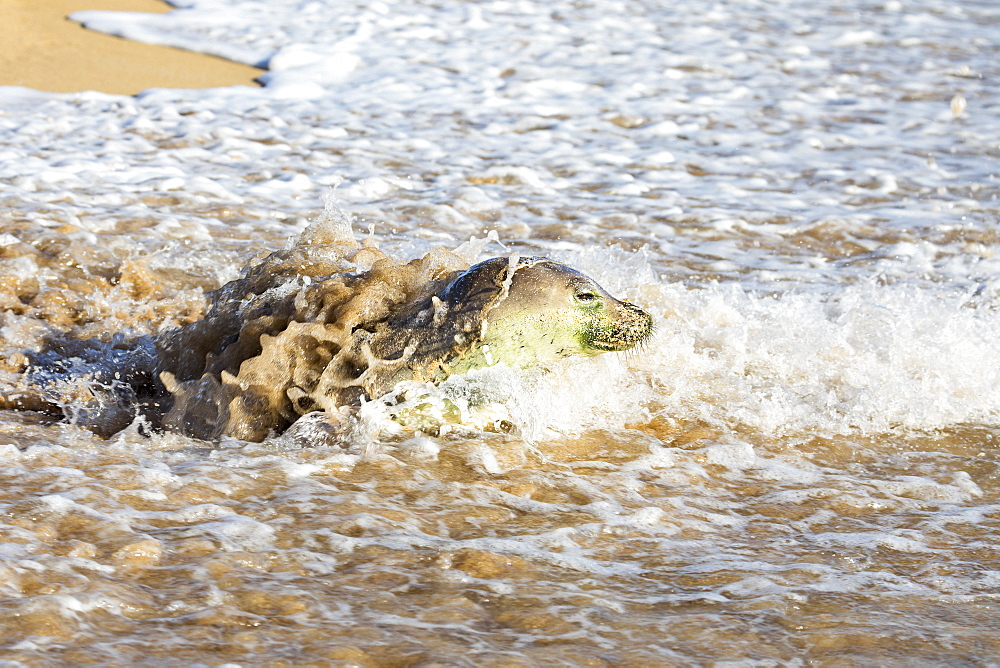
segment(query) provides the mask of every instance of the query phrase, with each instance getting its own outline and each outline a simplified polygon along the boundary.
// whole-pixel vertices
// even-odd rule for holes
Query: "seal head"
[[[495,304],[484,313],[484,333],[481,345],[487,346],[495,359],[517,367],[542,365],[558,359],[578,355],[589,355],[630,349],[648,337],[652,333],[653,324],[651,316],[632,304],[616,299],[590,278],[569,266],[544,258],[524,258],[513,269],[505,259],[494,259],[475,266],[468,272],[492,272],[499,268],[508,269]]]
[[[412,369],[415,376],[435,380],[447,375],[502,362],[515,367],[546,367],[565,357],[628,350],[648,338],[654,329],[651,316],[635,305],[615,298],[589,277],[564,264],[544,258],[530,257],[513,262],[507,258],[495,258],[478,264],[452,278],[438,295],[425,302],[425,307],[392,323],[392,330],[411,332],[410,345],[415,345]]]

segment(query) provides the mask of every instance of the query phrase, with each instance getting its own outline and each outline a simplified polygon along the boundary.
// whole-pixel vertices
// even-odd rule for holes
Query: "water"
[[[439,391],[450,397],[490,395],[486,412],[422,432],[396,422],[385,404],[367,404],[349,441],[331,445],[317,423],[254,444],[226,437],[215,443],[131,426],[105,440],[78,425],[26,411],[2,411],[0,641],[10,665],[98,663],[121,665],[789,665],[990,665],[999,661],[1000,511],[1000,325],[997,48],[1000,12],[987,1],[624,3],[239,1],[184,0],[183,11],[149,17],[88,14],[90,26],[145,41],[176,44],[271,68],[264,89],[150,90],[136,98],[0,89],[0,389],[10,397],[27,357],[53,340],[152,335],[200,318],[210,290],[235,277],[251,256],[280,248],[316,218],[330,189],[356,230],[402,261],[496,232],[482,255],[547,255],[569,263],[655,315],[656,337],[638,352],[570,362],[534,380],[500,368],[455,379]]]

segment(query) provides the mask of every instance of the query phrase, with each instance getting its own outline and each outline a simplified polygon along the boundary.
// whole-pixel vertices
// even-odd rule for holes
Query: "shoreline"
[[[147,44],[92,31],[67,18],[72,12],[92,10],[168,13],[176,8],[159,0],[0,0],[0,21],[5,27],[4,48],[0,53],[0,86],[21,86],[47,92],[68,93],[90,90],[113,94],[133,95],[150,88],[206,88],[237,85],[260,86],[254,81],[264,70],[212,56],[169,47]]]

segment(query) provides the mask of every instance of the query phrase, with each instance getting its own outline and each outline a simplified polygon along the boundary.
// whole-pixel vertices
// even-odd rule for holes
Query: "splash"
[[[414,416],[413,402],[393,388],[405,380],[413,384],[439,383],[451,376],[504,362],[518,368],[548,369],[557,359],[631,348],[652,333],[652,318],[638,307],[615,299],[589,278],[564,265],[542,258],[500,257],[469,266],[490,239],[471,241],[452,251],[439,248],[406,263],[381,252],[371,237],[359,243],[351,229],[351,221],[330,199],[323,215],[279,251],[250,260],[240,276],[209,295],[211,303],[203,318],[156,336],[67,341],[57,338],[33,356],[29,369],[19,380],[19,408],[56,409],[77,423],[106,436],[127,427],[138,414],[154,428],[166,428],[209,441],[227,436],[254,442],[284,431],[301,417],[318,411],[326,417],[326,430],[350,435],[377,421],[377,411],[342,411],[387,395],[398,408],[383,411],[391,420],[418,425],[427,417]],[[444,397],[438,423],[462,423],[469,414],[469,401]],[[424,398],[418,404],[425,409],[434,405]]]
[[[454,252],[437,248],[411,263],[399,262],[379,250],[371,239],[359,243],[352,233],[349,220],[329,201],[325,214],[279,252],[251,261],[241,277],[212,294],[212,305],[205,317],[162,338],[158,343],[160,357],[157,372],[172,400],[162,419],[162,425],[199,438],[212,439],[227,435],[254,442],[285,429],[302,415],[323,410],[334,420],[340,406],[357,403],[361,398],[379,396],[404,369],[414,354],[413,346],[396,347],[394,359],[381,359],[372,348],[390,317],[403,305],[422,302],[447,278],[469,266],[467,261]]]

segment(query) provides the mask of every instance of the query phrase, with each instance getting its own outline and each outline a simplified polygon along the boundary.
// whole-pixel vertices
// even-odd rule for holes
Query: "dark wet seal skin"
[[[124,373],[111,354],[102,362],[101,345],[93,351],[88,385],[66,382],[73,370],[37,371],[38,403],[64,407],[68,387],[75,393],[77,422],[107,436],[124,427],[139,413],[155,428],[166,428],[207,440],[227,435],[254,442],[283,431],[301,416],[318,410],[336,414],[341,407],[380,397],[405,380],[440,382],[450,375],[502,363],[515,367],[547,369],[562,358],[627,350],[645,341],[654,330],[651,316],[633,304],[615,299],[593,280],[566,265],[543,258],[494,258],[465,269],[462,259],[448,251],[434,251],[421,259],[402,264],[341,234],[333,239],[343,247],[335,254],[316,252],[318,241],[330,245],[330,239],[307,239],[252,264],[240,278],[212,293],[212,305],[203,319],[142,344],[141,368]],[[351,273],[340,259],[372,266],[367,272]]]

